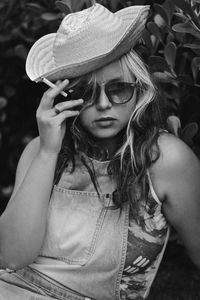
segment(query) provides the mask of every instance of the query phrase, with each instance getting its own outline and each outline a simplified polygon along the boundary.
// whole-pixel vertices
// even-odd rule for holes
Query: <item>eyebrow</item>
[[[105,82],[101,82],[107,84],[108,83],[112,83],[120,81],[124,81],[124,78],[120,76],[116,77],[112,79]]]

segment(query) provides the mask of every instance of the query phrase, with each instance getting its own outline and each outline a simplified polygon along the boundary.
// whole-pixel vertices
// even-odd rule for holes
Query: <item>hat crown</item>
[[[69,14],[62,21],[57,32],[48,34],[42,37],[34,43],[28,55],[26,63],[26,71],[31,80],[38,81],[43,77],[53,81],[58,79],[67,78],[74,78],[95,70],[118,58],[123,54],[128,52],[138,41],[145,26],[150,7],[149,5],[135,6],[130,6],[113,13],[103,6],[97,3],[89,8],[75,13]]]
[[[92,59],[95,53],[100,56],[104,50],[106,44],[107,48],[107,51],[110,51],[113,47],[115,40],[116,35],[123,35],[124,33],[123,26],[121,18],[111,12],[106,8],[99,4],[95,4],[87,9],[74,13],[68,15],[63,19],[57,32],[53,47],[53,54],[55,63],[57,66],[61,66],[67,63],[71,63],[76,62],[78,63],[82,61],[82,55],[87,59]],[[88,52],[88,46],[92,50]],[[94,43],[95,40],[98,40],[98,43]]]
[[[78,12],[69,14],[63,19],[58,29],[55,40],[54,47],[60,46],[64,44],[72,38],[73,38],[77,35],[81,34],[82,32],[87,31],[88,27],[93,26],[101,31],[105,28],[108,30],[113,30],[114,25],[116,31],[116,25],[120,26],[121,21],[120,18],[111,12],[103,6],[99,4],[95,4],[88,8]],[[104,26],[109,21],[109,27]]]

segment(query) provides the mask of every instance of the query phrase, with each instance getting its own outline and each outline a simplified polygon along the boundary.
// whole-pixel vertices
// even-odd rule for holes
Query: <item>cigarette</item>
[[[52,88],[56,87],[56,85],[52,83],[52,82],[45,78],[42,78],[42,81],[50,87]],[[62,91],[59,93],[65,97],[66,97],[69,95],[63,91]]]

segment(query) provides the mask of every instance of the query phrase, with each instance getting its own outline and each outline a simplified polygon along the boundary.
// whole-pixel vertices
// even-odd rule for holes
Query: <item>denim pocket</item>
[[[31,293],[30,292],[35,293],[36,297],[40,295],[46,295],[39,287],[33,284],[33,283],[26,280],[15,271],[10,272],[12,271],[7,272],[5,269],[5,272],[0,272],[0,296],[4,291],[6,294],[6,298],[4,299],[15,299],[16,295],[16,298],[16,299],[20,299],[17,296],[21,296],[20,300],[21,299],[25,299],[24,295]],[[14,292],[14,296],[12,298],[12,292]],[[31,296],[35,299],[39,299],[29,295],[30,298]],[[26,299],[29,299],[27,295]]]
[[[88,260],[94,252],[98,240],[100,235],[105,215],[107,210],[104,206],[104,202],[99,199],[98,195],[94,192],[89,192],[69,190],[55,186],[52,195],[50,203],[47,227],[46,237],[40,254],[44,256],[55,257],[69,264],[75,264],[82,265],[86,264]]]

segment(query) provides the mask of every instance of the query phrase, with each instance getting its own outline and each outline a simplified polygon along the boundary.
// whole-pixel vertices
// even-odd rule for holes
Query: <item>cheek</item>
[[[122,120],[127,124],[134,110],[136,105],[134,101],[133,103],[129,103],[126,107],[126,108],[123,109],[121,113],[122,118],[120,119]]]
[[[132,113],[132,111],[128,111],[130,112],[122,112],[120,118],[120,125],[121,129],[125,127],[126,125],[127,127],[127,125]]]
[[[81,112],[79,117],[81,125],[82,125],[86,128],[88,128],[91,120],[92,112],[88,111],[88,109],[84,110],[83,112]]]

